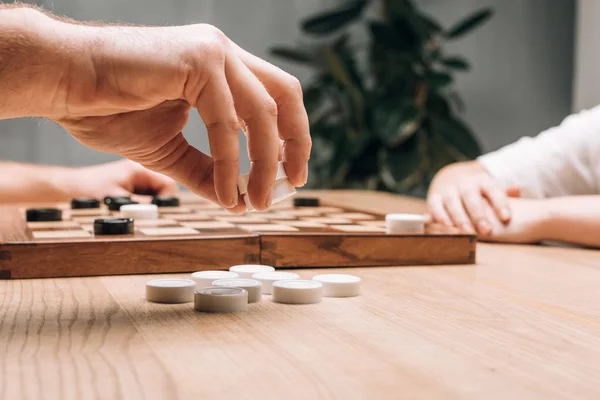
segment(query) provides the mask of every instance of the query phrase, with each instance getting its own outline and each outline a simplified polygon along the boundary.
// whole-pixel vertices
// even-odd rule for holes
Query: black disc
[[[124,196],[105,196],[103,200],[104,204],[108,205],[112,202],[119,200],[131,200],[130,197]]]
[[[296,197],[298,198],[294,198],[293,205],[294,203],[294,207],[319,207],[320,203],[319,198],[308,198]]]
[[[154,196],[152,202],[152,204],[156,205],[159,207],[178,207],[180,206],[180,202],[179,198],[175,197],[165,196]]]
[[[34,209],[28,209],[26,212],[26,218],[28,222],[37,221],[62,221],[62,210],[53,208],[36,208]]]
[[[134,233],[134,220],[131,218],[108,218],[106,219],[98,219],[94,220],[94,235],[126,235]]]
[[[137,204],[139,203],[131,200],[132,199],[126,198],[121,198],[117,199],[113,199],[108,205],[109,210],[114,211],[119,211],[121,207],[121,206],[131,204]]]
[[[71,200],[71,208],[74,209],[95,209],[100,207],[100,202],[98,199],[88,198],[76,198]]]

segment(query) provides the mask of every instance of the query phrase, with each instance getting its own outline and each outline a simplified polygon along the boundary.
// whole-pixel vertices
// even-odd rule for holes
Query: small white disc
[[[294,186],[289,182],[287,178],[282,178],[284,179],[277,180],[272,188],[272,204],[278,203],[296,194],[296,190]]]
[[[251,279],[255,273],[264,272],[271,272],[275,271],[275,267],[264,265],[245,264],[243,265],[236,265],[229,268],[229,271],[237,273],[241,278]]]
[[[148,301],[160,303],[185,303],[193,301],[193,295],[196,284],[193,280],[185,279],[170,279],[159,279],[151,280],[146,283],[146,298]]]
[[[294,186],[289,183],[282,160],[278,164],[278,168],[274,184],[272,188],[272,204],[275,204],[296,194],[296,190]],[[248,190],[249,174],[245,174],[238,177],[238,182],[237,184],[239,193],[241,194],[248,211],[253,211],[254,209],[247,194]]]
[[[190,277],[197,283],[196,290],[212,286],[214,281],[220,279],[226,279],[239,278],[239,275],[237,273],[228,271],[201,271],[195,272]]]
[[[245,311],[248,307],[248,292],[244,289],[236,287],[209,287],[207,288],[199,289],[194,294],[194,309],[201,312],[222,313]]]
[[[234,278],[232,279],[221,279],[213,281],[213,286],[224,287],[235,287],[245,289],[248,293],[248,303],[253,303],[261,301],[262,286],[261,282],[252,279]]]
[[[121,206],[120,210],[120,214],[125,218],[131,218],[141,220],[154,220],[158,219],[159,215],[158,210],[158,206],[151,204],[130,204]]]
[[[253,275],[252,279],[262,282],[262,294],[272,294],[272,287],[273,283],[277,281],[288,280],[296,280],[300,278],[298,274],[293,273],[289,272],[280,272],[276,271],[272,272],[260,272]]]
[[[392,234],[420,234],[424,233],[425,216],[420,214],[386,214],[386,232]]]
[[[323,294],[323,286],[320,282],[312,280],[286,280],[282,281],[277,281],[273,283],[272,292],[272,300],[277,303],[296,304],[311,304],[318,303],[322,300]]]
[[[361,279],[356,276],[345,274],[321,274],[313,277],[313,280],[322,283],[323,287],[323,296],[328,297],[352,297],[360,295],[360,289]]]

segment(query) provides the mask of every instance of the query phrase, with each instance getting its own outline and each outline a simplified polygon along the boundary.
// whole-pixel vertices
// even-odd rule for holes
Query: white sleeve
[[[575,195],[598,194],[600,174],[600,106],[569,116],[558,126],[545,131],[533,138],[525,137],[494,152],[482,156],[477,159],[491,176],[504,185],[514,185],[522,187],[522,196],[535,198]]]

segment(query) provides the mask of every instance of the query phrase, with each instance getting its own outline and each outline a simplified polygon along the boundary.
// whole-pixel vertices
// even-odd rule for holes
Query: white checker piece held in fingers
[[[356,276],[345,274],[321,274],[313,277],[312,280],[319,282],[323,285],[323,296],[328,297],[352,297],[360,295],[360,289],[361,279]]]
[[[272,290],[272,300],[277,303],[294,304],[311,304],[318,303],[322,300],[323,294],[323,286],[320,282],[312,280],[285,280],[273,282]]]

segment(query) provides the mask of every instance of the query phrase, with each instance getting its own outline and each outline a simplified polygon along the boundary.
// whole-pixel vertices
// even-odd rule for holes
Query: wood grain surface
[[[417,399],[600,399],[600,251],[572,248],[479,244],[477,265],[402,267],[337,268],[328,271],[354,274],[363,278],[362,296],[343,299],[325,298],[321,304],[294,306],[273,303],[268,296],[244,313],[212,315],[193,312],[191,304],[173,306],[148,303],[144,299],[144,283],[155,275],[0,281],[0,399]],[[388,196],[375,207],[390,212],[399,207],[422,210],[422,202]],[[349,196],[358,204],[369,196],[359,193],[331,193],[331,199]],[[324,270],[298,270],[304,279]]]

